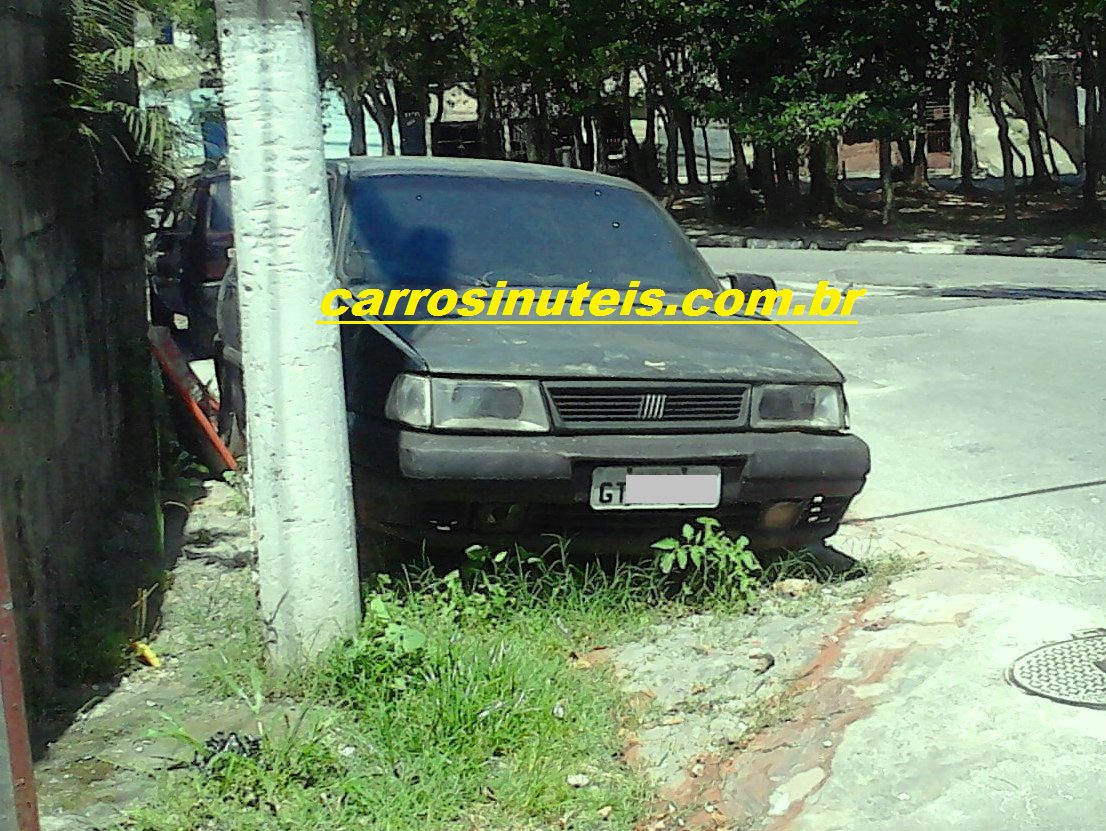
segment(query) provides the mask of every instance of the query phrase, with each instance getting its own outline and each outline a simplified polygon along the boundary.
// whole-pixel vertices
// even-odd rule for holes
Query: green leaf
[[[666,575],[670,573],[675,559],[675,554],[671,551],[667,551],[659,557],[658,564],[661,572]]]
[[[427,636],[421,631],[409,626],[393,623],[385,629],[384,638],[402,653],[407,654],[418,651],[424,647],[427,641]]]
[[[668,551],[675,550],[680,544],[675,538],[666,538],[656,542],[651,545],[652,548],[661,551]]]
[[[368,606],[369,610],[377,620],[385,621],[391,619],[390,611],[384,600],[378,595],[371,597]]]

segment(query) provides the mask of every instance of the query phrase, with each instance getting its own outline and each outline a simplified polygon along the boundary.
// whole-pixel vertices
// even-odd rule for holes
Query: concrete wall
[[[1082,91],[1076,86],[1077,73],[1072,59],[1045,58],[1038,61],[1036,82],[1038,95],[1047,118],[1050,136],[1041,131],[1041,142],[1049,141],[1060,175],[1080,174],[1083,161],[1082,132],[1079,98]],[[1001,149],[998,138],[998,129],[986,98],[980,91],[974,91],[971,99],[970,126],[976,162],[976,176],[1002,177]],[[1025,157],[1025,175],[1032,175],[1033,167],[1029,151],[1028,130],[1019,93],[1008,87],[1003,97],[1009,122],[1012,145]],[[952,173],[959,176],[960,144],[954,113],[952,133]],[[1022,163],[1015,153],[1015,174],[1022,175]]]
[[[139,183],[109,134],[95,144],[77,135],[72,117],[54,80],[68,73],[66,27],[58,3],[47,0],[10,0],[0,5],[0,401],[0,506],[8,549],[30,706],[41,706],[56,687],[72,679],[58,678],[60,629],[66,610],[78,603],[102,553],[108,519],[118,513],[124,493],[152,508],[153,447],[149,409],[150,365],[145,340],[144,263]]]

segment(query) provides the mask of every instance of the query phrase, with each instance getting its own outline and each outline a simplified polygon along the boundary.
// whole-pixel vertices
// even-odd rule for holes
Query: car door
[[[201,193],[194,183],[188,183],[170,198],[156,234],[154,244],[154,263],[151,279],[151,317],[154,325],[173,327],[173,315],[187,315],[187,304],[183,292],[184,275],[189,267],[196,228],[196,217]]]
[[[214,355],[215,347],[214,340],[217,330],[216,312],[220,285],[228,264],[228,254],[233,244],[229,176],[223,174],[204,179],[197,188],[195,223],[182,270],[181,285],[189,323],[186,341],[195,358],[209,358]]]

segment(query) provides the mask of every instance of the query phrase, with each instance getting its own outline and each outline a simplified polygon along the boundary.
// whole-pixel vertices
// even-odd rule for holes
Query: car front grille
[[[678,535],[682,525],[705,515],[716,517],[731,536],[754,533],[760,526],[761,504],[729,503],[710,510],[696,509],[674,509],[619,511],[595,511],[582,502],[568,505],[534,505],[528,515],[527,528],[532,533],[571,536],[575,534],[598,535],[633,534],[637,536],[659,538],[666,535]]]
[[[547,384],[546,388],[560,424],[572,428],[615,426],[631,426],[638,428],[699,425],[734,426],[745,422],[745,408],[749,388],[745,385],[648,386]]]

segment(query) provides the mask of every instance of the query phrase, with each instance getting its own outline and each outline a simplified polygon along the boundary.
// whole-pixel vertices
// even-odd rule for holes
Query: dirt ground
[[[627,739],[626,758],[653,781],[661,801],[644,811],[646,828],[676,828],[684,821],[701,828],[736,828],[763,817],[818,785],[811,773],[795,778],[791,772],[804,755],[827,752],[831,726],[794,722],[803,707],[803,692],[821,683],[830,656],[848,634],[863,625],[859,619],[885,592],[884,585],[865,580],[826,586],[804,580],[786,581],[773,590],[759,613],[738,618],[692,616],[656,625],[644,638],[605,651],[640,714],[640,725]],[[113,687],[105,686],[50,748],[36,769],[44,831],[82,831],[118,827],[128,807],[149,796],[156,778],[168,769],[190,763],[194,751],[182,734],[202,743],[216,732],[258,734],[258,720],[269,720],[280,711],[281,703],[252,701],[244,679],[258,651],[248,634],[256,606],[248,523],[239,494],[226,484],[209,483],[207,495],[192,507],[152,647],[163,663],[158,669],[137,664]],[[796,723],[791,739],[767,754],[763,738]],[[746,786],[735,790],[731,774],[741,764]]]
[[[917,187],[898,182],[895,195],[896,215],[892,225],[881,226],[881,197],[877,180],[861,179],[842,183],[843,208],[830,214],[818,216],[798,216],[783,223],[764,214],[730,214],[709,208],[701,196],[677,201],[672,207],[674,214],[684,226],[716,233],[768,230],[781,232],[800,229],[857,235],[863,238],[927,240],[961,236],[989,239],[1014,236],[1022,240],[1061,242],[1101,242],[1106,239],[1106,216],[1090,214],[1084,209],[1078,186],[1062,183],[1052,190],[1031,191],[1018,184],[1018,220],[1012,223],[1005,220],[1001,182],[994,180],[981,181],[979,188],[969,193],[955,192],[957,183],[946,175],[934,174],[931,185]]]
[[[161,621],[151,645],[162,663],[157,669],[137,663],[114,683],[101,684],[60,738],[50,744],[36,771],[43,831],[113,828],[122,818],[125,807],[148,794],[154,773],[192,758],[192,748],[178,736],[183,731],[202,740],[219,731],[253,731],[257,719],[246,701],[228,694],[227,688],[242,668],[233,662],[242,662],[251,650],[246,627],[254,614],[248,518],[241,510],[241,496],[227,485],[212,483],[207,496],[195,504],[188,518],[184,541],[161,607]]]

